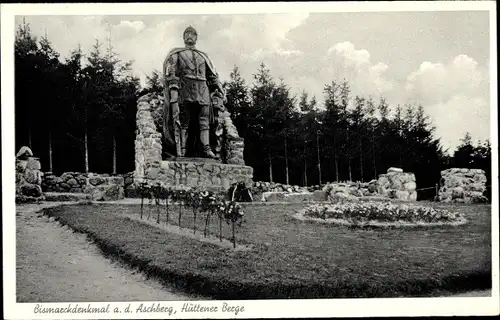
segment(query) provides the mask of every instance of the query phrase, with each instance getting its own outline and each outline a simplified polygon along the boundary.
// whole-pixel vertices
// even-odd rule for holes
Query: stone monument
[[[41,187],[43,174],[41,171],[41,165],[39,159],[33,156],[31,149],[23,145],[16,155],[16,202],[32,202],[42,200],[44,200],[44,195]]]
[[[442,202],[469,203],[484,203],[488,202],[486,195],[485,197],[487,178],[484,170],[479,169],[455,168],[452,168],[441,171],[440,190],[439,188],[438,200]]]
[[[138,103],[136,141],[136,168],[133,181],[148,180],[152,182],[160,182],[174,186],[194,186],[212,189],[228,189],[232,183],[241,182],[252,185],[253,169],[245,165],[243,158],[244,140],[240,137],[230,117],[230,113],[225,109],[226,95],[214,66],[208,55],[195,47],[198,35],[196,30],[190,26],[185,29],[183,36],[185,47],[172,49],[167,55],[163,64],[164,90],[160,93],[150,93],[139,98]]]

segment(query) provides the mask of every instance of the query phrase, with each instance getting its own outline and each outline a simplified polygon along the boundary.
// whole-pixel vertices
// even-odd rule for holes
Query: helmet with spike
[[[191,26],[188,26],[185,30],[183,34],[185,36],[188,32],[195,33],[193,34],[197,36],[197,31]]]
[[[188,47],[191,47],[195,45],[196,44],[197,36],[197,32],[192,26],[188,26],[185,30],[183,34],[184,42]]]

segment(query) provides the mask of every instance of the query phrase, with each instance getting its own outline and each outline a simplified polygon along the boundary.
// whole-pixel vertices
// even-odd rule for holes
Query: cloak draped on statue
[[[163,66],[164,88],[164,94],[163,139],[163,155],[167,158],[175,158],[177,156],[177,151],[174,130],[174,122],[172,110],[170,103],[170,92],[168,84],[166,83],[167,67],[167,62],[171,55],[178,53],[185,50],[193,50],[200,54],[205,60],[207,66],[213,74],[217,75],[214,65],[208,55],[198,49],[178,48],[173,48],[168,54],[164,61]],[[214,145],[215,139],[215,132],[217,124],[216,121],[217,119],[212,105],[210,105],[210,114],[209,118],[210,130],[210,139],[211,145]],[[198,135],[188,134],[189,140]],[[190,128],[190,134],[192,131]]]

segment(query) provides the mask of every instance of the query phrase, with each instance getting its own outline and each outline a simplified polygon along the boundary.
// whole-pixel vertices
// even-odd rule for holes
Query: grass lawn
[[[87,233],[108,254],[114,255],[152,275],[168,281],[187,292],[194,292],[220,299],[297,298],[409,297],[434,296],[455,292],[491,288],[491,205],[459,205],[424,203],[432,206],[463,212],[469,221],[466,225],[456,226],[403,229],[358,229],[297,221],[289,216],[304,204],[268,205],[242,205],[247,220],[236,231],[237,243],[251,243],[254,249],[250,251],[234,251],[165,231],[124,217],[128,214],[140,215],[140,205],[115,205],[105,204],[64,206],[45,210],[47,214],[78,231]],[[182,227],[193,228],[192,212],[183,208]],[[176,224],[178,220],[178,208],[170,207],[170,224]],[[212,233],[218,234],[219,222],[213,217],[211,225]],[[156,219],[156,209],[145,206],[145,220],[150,209],[152,219]],[[231,227],[224,223],[224,237],[231,238]],[[203,214],[198,214],[198,230],[202,230],[204,225]],[[161,224],[166,220],[165,208],[162,204]]]

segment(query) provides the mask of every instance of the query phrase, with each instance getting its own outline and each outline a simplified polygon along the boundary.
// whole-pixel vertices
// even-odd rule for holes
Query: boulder
[[[284,196],[284,201],[294,203],[298,203],[305,202],[314,201],[314,194],[311,192],[303,192],[299,193],[286,193]]]
[[[410,193],[408,191],[396,190],[395,193],[395,198],[399,200],[405,200],[403,201],[409,200]]]
[[[102,189],[104,189],[102,195],[102,200],[107,201],[113,201],[123,199],[124,197],[123,187],[115,184],[114,185],[110,185],[105,188]]]
[[[71,178],[67,181],[68,185],[71,185],[69,186],[74,187],[78,185],[78,183],[76,179],[75,178]]]
[[[21,186],[21,193],[26,196],[35,197],[39,197],[43,195],[42,190],[40,185],[26,183]]]
[[[416,190],[416,183],[414,182],[408,182],[404,184],[404,189],[407,191],[412,191]]]
[[[325,191],[321,190],[317,190],[313,192],[313,197],[314,201],[327,201],[328,199],[328,193]]]
[[[22,146],[16,155],[16,158],[20,160],[26,160],[30,157],[33,157],[33,153],[31,149],[29,147],[25,146]]]
[[[24,175],[24,177],[27,183],[31,184],[40,185],[42,184],[42,172],[37,170],[27,170]]]
[[[285,192],[276,192],[270,191],[272,192],[266,192],[262,193],[262,201],[265,202],[281,202],[285,200]]]
[[[395,172],[397,173],[401,173],[404,171],[401,168],[391,167],[387,170],[387,173]]]
[[[29,157],[27,161],[27,164],[26,168],[32,170],[39,170],[41,169],[41,165],[39,159],[34,157]]]
[[[342,193],[338,192],[340,193],[330,193],[328,196],[328,201],[334,202],[349,201],[359,201],[359,198],[352,195],[350,195],[346,193]]]
[[[413,201],[417,201],[417,193],[416,191],[412,191],[414,192],[410,193],[408,200]]]
[[[16,172],[23,173],[26,171],[27,165],[27,161],[25,160],[16,160]]]
[[[92,186],[96,186],[105,183],[106,180],[103,177],[99,176],[93,176],[88,178],[88,181]]]
[[[463,198],[464,196],[464,189],[461,187],[456,187],[452,189],[452,199]]]
[[[68,184],[64,182],[62,183],[60,183],[59,186],[60,190],[64,192],[69,191],[71,188],[72,187]]]

